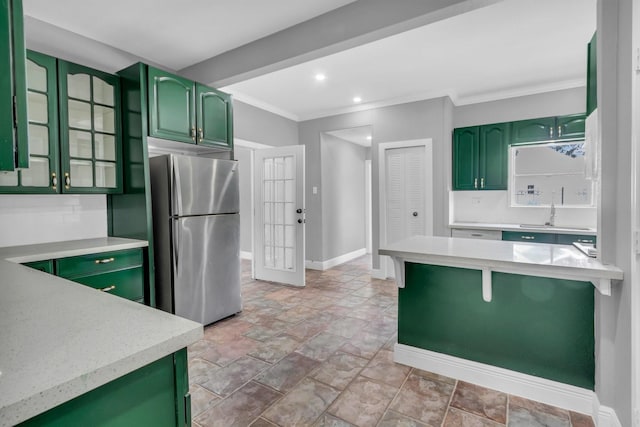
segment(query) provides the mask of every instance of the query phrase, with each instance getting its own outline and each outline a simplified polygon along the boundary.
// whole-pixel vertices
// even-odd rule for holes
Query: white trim
[[[631,124],[632,128],[631,139],[631,225],[632,241],[630,271],[630,276],[627,280],[626,286],[630,287],[631,299],[631,408],[632,426],[640,427],[640,288],[637,283],[640,277],[640,242],[638,242],[640,235],[640,122],[638,115],[640,111],[640,57],[640,30],[638,25],[640,21],[640,6],[634,1],[632,8],[632,55],[634,55],[634,62],[635,74],[631,81],[632,89]]]
[[[366,254],[366,248],[363,248],[344,254],[326,261],[319,261],[305,260],[305,267],[309,269],[318,270],[323,271],[329,269],[338,265],[343,264],[352,260],[360,257]]]
[[[432,210],[425,224],[425,235],[433,235],[433,146],[433,142],[431,138],[426,138],[422,139],[378,143],[378,161],[379,203],[378,207],[379,211],[379,243],[378,248],[386,246],[387,242],[386,193],[386,160],[385,151],[391,149],[415,147],[424,147],[425,163],[425,180],[424,187],[426,194],[424,205]],[[379,256],[380,269],[385,278],[394,278],[395,274],[388,265],[387,257]]]
[[[240,147],[249,149],[253,150],[258,149],[272,148],[273,146],[269,145],[241,139],[237,138],[234,138],[234,147]]]
[[[489,388],[566,409],[582,413],[595,415],[600,419],[603,407],[599,407],[599,413],[594,413],[596,394],[590,390],[489,365],[401,344],[397,343],[394,349],[394,361],[403,364],[416,368],[447,376]],[[615,412],[609,408],[605,411],[615,417]]]
[[[232,95],[232,100],[237,100],[241,102],[280,116],[297,122],[301,121],[299,116],[268,103],[240,92],[236,91],[229,87],[223,87],[220,89]]]
[[[386,273],[381,269],[371,269],[371,277],[377,279],[386,280],[387,278]]]
[[[246,251],[240,251],[240,258],[243,259],[248,260],[252,260],[253,257],[252,252]]]
[[[621,423],[617,416],[616,412],[611,408],[606,406],[602,406],[598,405],[596,410],[593,412],[594,416],[593,416],[595,423],[597,427],[622,427]]]

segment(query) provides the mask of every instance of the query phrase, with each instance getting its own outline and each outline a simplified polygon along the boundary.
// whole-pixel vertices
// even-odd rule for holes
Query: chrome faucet
[[[553,192],[552,195],[552,199],[550,209],[549,221],[544,225],[552,226],[556,225],[555,224],[555,220],[556,210],[554,203],[554,198],[555,192]]]

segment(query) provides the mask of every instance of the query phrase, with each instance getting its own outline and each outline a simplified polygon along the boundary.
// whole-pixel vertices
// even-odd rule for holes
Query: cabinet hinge
[[[635,67],[634,67],[636,72],[640,72],[640,48],[637,48],[636,51],[635,63]]]
[[[636,231],[638,230],[634,231],[633,236],[634,241],[633,242],[635,252],[637,255],[640,254],[640,231]]]

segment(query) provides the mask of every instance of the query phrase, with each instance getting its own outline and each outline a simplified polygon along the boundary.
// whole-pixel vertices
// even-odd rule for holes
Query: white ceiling
[[[586,76],[586,46],[596,28],[596,0],[507,0],[502,2],[335,54],[222,88],[234,94],[237,98],[297,120],[303,120],[378,106],[448,95],[459,105],[585,85]],[[327,75],[326,81],[318,82],[313,78],[318,71]],[[353,96],[362,96],[362,104],[354,107]]]
[[[584,85],[586,74],[586,45],[596,28],[596,0],[505,0],[464,14],[318,59],[228,86],[224,89],[234,94],[236,98],[296,120],[303,120],[379,106],[449,95],[459,105]],[[183,0],[111,0],[98,11],[96,2],[83,0],[24,0],[25,15],[101,42],[171,69],[178,70],[350,3],[355,0]],[[326,74],[326,80],[318,83],[313,76],[320,71]],[[362,96],[362,104],[353,105],[353,96]]]
[[[311,1],[289,0],[197,0],[178,1],[172,0],[111,0],[104,2],[81,0],[23,0],[23,8],[26,15],[117,48],[173,69],[178,70],[304,21],[350,3],[356,0],[315,0]]]

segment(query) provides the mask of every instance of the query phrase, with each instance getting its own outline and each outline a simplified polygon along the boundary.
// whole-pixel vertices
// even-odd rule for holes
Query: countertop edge
[[[515,231],[532,232],[558,234],[585,235],[596,236],[597,234],[597,230],[590,228],[586,230],[579,230],[568,228],[564,228],[560,226],[555,226],[552,228],[522,227],[518,224],[485,223],[463,222],[452,222],[447,226],[451,229],[473,229],[484,230],[507,231]]]
[[[55,242],[21,246],[4,247],[0,249],[0,258],[16,263],[21,263],[41,261],[59,258],[101,253],[122,250],[148,247],[148,241],[143,240],[109,237],[108,238],[75,240],[71,241]],[[55,249],[51,246],[58,245],[72,246],[77,243],[77,247],[73,247],[62,249]]]
[[[200,325],[171,338],[167,342],[163,342],[120,360],[115,361],[111,364],[103,366],[88,374],[78,377],[47,390],[43,390],[37,394],[33,395],[2,408],[3,412],[16,415],[10,419],[0,420],[0,426],[7,422],[11,425],[25,421],[95,389],[173,353],[197,341],[203,337],[203,326]],[[52,400],[46,396],[56,396]]]

